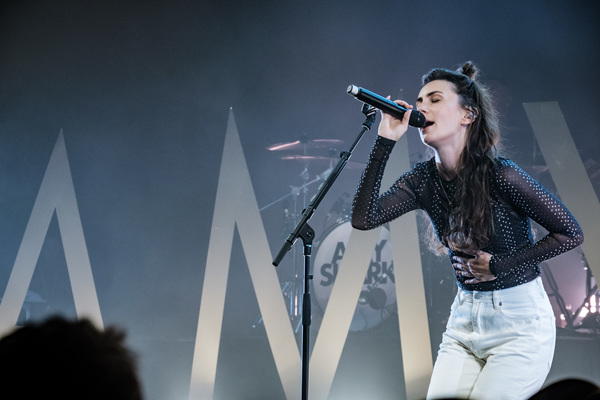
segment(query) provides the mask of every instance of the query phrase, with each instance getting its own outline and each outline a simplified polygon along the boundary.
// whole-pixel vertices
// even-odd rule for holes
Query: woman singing
[[[581,228],[569,210],[552,194],[510,160],[496,156],[499,133],[497,118],[488,91],[476,80],[477,68],[468,61],[457,71],[435,68],[423,77],[423,86],[416,101],[417,110],[425,115],[427,123],[419,129],[422,142],[433,150],[435,156],[403,174],[387,192],[380,194],[381,181],[387,160],[397,140],[407,131],[410,111],[401,120],[383,113],[378,135],[354,198],[352,224],[356,229],[367,230],[382,225],[412,210],[423,209],[429,216],[437,239],[445,247],[455,272],[458,288],[435,364],[427,398],[526,399],[539,390],[548,374],[553,356],[556,336],[554,315],[540,277],[539,263],[579,246],[583,240]],[[548,231],[547,235],[534,243],[529,220],[535,221]],[[412,105],[398,99],[397,104],[412,109]]]

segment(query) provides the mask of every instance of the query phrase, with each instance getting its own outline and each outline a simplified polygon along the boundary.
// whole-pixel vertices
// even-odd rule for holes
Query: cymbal
[[[340,158],[334,157],[319,156],[297,155],[288,155],[280,157],[283,160],[292,160],[304,162],[308,163],[312,163],[312,162],[321,164],[326,163],[332,166],[338,162]],[[363,163],[353,161],[349,161],[346,163],[346,167],[354,169],[355,168],[364,168],[365,164]]]
[[[298,140],[291,142],[278,143],[267,147],[267,150],[271,151],[294,150],[319,149],[324,149],[341,145],[343,142],[342,140],[334,139],[314,139],[310,140]]]

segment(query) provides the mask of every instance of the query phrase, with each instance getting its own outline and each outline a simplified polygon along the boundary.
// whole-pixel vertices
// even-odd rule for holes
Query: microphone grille
[[[414,109],[411,113],[410,117],[409,124],[410,125],[414,127],[422,127],[426,124],[426,120],[425,116],[421,113],[415,110]]]

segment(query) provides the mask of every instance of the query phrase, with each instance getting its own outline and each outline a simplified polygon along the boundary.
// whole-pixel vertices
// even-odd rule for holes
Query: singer
[[[397,140],[407,132],[410,111],[399,119],[383,112],[376,140],[353,200],[352,225],[361,230],[372,229],[415,209],[423,209],[430,218],[433,228],[431,238],[437,249],[448,255],[455,273],[458,290],[436,359],[427,398],[526,399],[538,391],[548,374],[553,358],[556,334],[553,311],[542,284],[539,263],[574,248],[583,242],[583,233],[578,223],[562,202],[510,160],[497,155],[499,136],[498,120],[488,90],[476,80],[477,68],[470,61],[457,70],[433,69],[423,77],[423,86],[415,103],[416,109],[426,117],[426,123],[418,129],[422,142],[433,151],[433,157],[401,175],[388,191],[380,195],[381,179],[389,156]],[[530,220],[534,220],[549,232],[535,243],[532,236]],[[414,106],[397,99],[397,105],[412,110]]]

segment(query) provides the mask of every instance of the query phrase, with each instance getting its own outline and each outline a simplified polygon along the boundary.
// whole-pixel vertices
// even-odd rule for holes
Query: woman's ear
[[[469,123],[471,123],[475,121],[478,115],[478,113],[476,109],[469,109],[471,110],[467,110],[467,112],[463,118]]]

